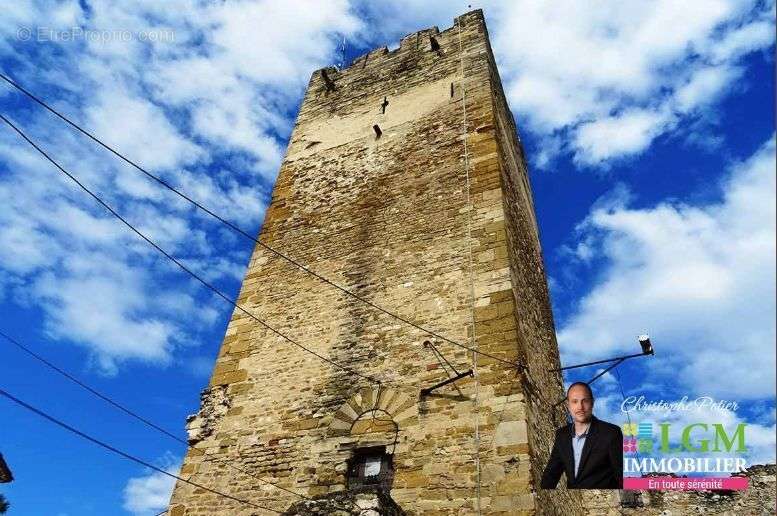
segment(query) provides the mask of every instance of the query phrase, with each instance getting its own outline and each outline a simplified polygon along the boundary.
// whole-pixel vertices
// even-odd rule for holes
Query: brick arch
[[[370,387],[361,390],[344,403],[335,413],[332,421],[329,426],[329,436],[335,436],[350,435],[354,429],[360,434],[359,419],[368,414],[377,414],[376,418],[393,421],[397,428],[401,428],[418,415],[418,408],[416,400],[408,394],[397,389],[376,387]]]

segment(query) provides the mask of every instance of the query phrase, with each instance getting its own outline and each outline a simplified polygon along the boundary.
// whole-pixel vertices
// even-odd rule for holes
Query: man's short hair
[[[569,387],[566,394],[567,401],[569,397],[569,393],[573,387],[580,386],[584,387],[588,392],[589,395],[592,400],[594,399],[594,396],[589,384],[585,382],[573,382]]]

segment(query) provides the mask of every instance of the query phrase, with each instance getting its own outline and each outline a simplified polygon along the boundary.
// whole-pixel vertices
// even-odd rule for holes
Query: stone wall
[[[362,492],[354,492],[347,490],[316,497],[309,500],[302,500],[294,504],[283,516],[311,516],[318,515],[341,516],[404,516],[405,514],[387,494],[379,490]]]
[[[694,491],[690,492],[668,491],[636,491],[633,499],[625,500],[622,491],[584,491],[584,502],[586,510],[580,514],[584,516],[614,516],[618,515],[631,516],[675,516],[694,515],[717,516],[771,516],[777,513],[777,466],[772,464],[753,466],[744,473],[749,479],[749,489],[742,491]]]
[[[423,333],[310,276],[259,245],[254,251],[237,301],[250,312],[330,362],[310,355],[236,309],[229,324],[200,413],[189,421],[191,444],[180,473],[185,478],[280,512],[308,506],[299,497],[327,500],[346,489],[347,463],[357,449],[382,445],[392,456],[395,470],[389,496],[406,514],[578,514],[581,497],[562,490],[537,493],[535,488],[563,415],[551,406],[562,394],[560,376],[546,371],[558,365],[558,353],[526,167],[494,61],[481,11],[461,15],[448,30],[427,29],[403,38],[397,50],[378,49],[358,58],[347,70],[325,69],[313,73],[281,168],[259,238],[371,303],[385,307],[444,336],[521,366],[512,367]],[[180,482],[173,492],[170,515],[256,515],[257,510]],[[424,341],[431,340],[460,373],[472,369],[474,374],[422,398],[419,391],[449,377],[449,372]],[[270,486],[258,479],[274,483],[301,496]],[[380,386],[361,377],[380,378]]]

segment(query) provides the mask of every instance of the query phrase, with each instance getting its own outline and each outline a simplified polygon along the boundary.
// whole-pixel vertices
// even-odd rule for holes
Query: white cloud
[[[571,152],[579,164],[607,167],[609,160],[636,155],[645,151],[657,136],[674,131],[676,118],[694,116],[696,107],[712,103],[722,97],[739,77],[736,64],[744,54],[773,45],[774,24],[771,5],[754,12],[757,2],[711,1],[702,4],[667,1],[654,2],[634,1],[608,4],[607,9],[591,9],[579,1],[513,3],[486,5],[494,47],[511,106],[517,112],[519,124],[553,141],[556,131],[567,130],[569,138],[559,151]],[[536,165],[547,167],[552,163],[543,155]]]
[[[654,437],[658,438],[658,431],[655,425],[662,423],[669,423],[669,439],[671,447],[679,445],[682,430],[691,424],[702,423],[710,425],[709,432],[697,427],[691,435],[691,443],[698,446],[698,439],[713,438],[714,432],[711,425],[720,424],[728,435],[733,436],[739,424],[745,424],[744,432],[746,452],[713,452],[706,454],[693,453],[694,456],[709,457],[744,457],[749,465],[775,463],[777,450],[775,433],[777,429],[774,410],[762,421],[754,421],[745,415],[746,404],[739,403],[739,407],[735,410],[728,408],[714,408],[695,404],[696,397],[690,395],[687,400],[646,395],[644,401],[648,403],[662,401],[668,404],[684,402],[684,409],[671,411],[633,410],[628,413],[622,411],[623,395],[615,385],[596,384],[597,388],[594,413],[601,419],[616,424],[648,422],[654,424]],[[626,393],[626,397],[638,398],[645,395],[641,389],[636,388]],[[725,398],[712,398],[713,402],[728,402],[735,401],[729,397]],[[662,457],[661,453],[655,448],[653,457]],[[633,402],[627,406],[634,407]]]
[[[33,220],[13,216],[5,210],[0,210],[0,261],[7,272],[20,275],[25,275],[40,268],[54,263],[56,254],[59,250],[56,242],[52,241]],[[8,191],[6,185],[0,185],[0,193],[4,199]]]
[[[156,471],[149,471],[144,476],[129,478],[123,492],[123,508],[133,514],[146,516],[157,513],[167,507],[175,484],[175,479]],[[162,459],[169,464],[161,469],[173,474],[177,474],[180,467],[180,461],[168,457]]]
[[[105,374],[114,374],[121,362],[132,359],[163,365],[171,362],[173,350],[184,343],[188,332],[214,323],[214,307],[194,301],[195,291],[185,282],[170,289],[168,264],[158,259],[155,252],[89,199],[80,195],[73,185],[62,181],[57,170],[39,157],[29,156],[23,146],[15,153],[13,146],[0,144],[0,156],[10,164],[13,181],[0,181],[0,193],[5,201],[0,207],[0,248],[5,295],[12,294],[20,304],[38,307],[44,315],[42,328],[54,338],[75,343],[88,349],[98,369]],[[152,204],[130,201],[122,207],[130,220],[148,221],[148,233],[170,251],[193,255],[204,261],[212,252],[208,237],[201,230],[192,230],[186,220]],[[45,146],[64,156],[64,161],[76,161],[78,147],[62,149],[47,141]],[[217,262],[219,270],[231,271],[235,266],[221,257]],[[102,188],[107,181],[105,177],[87,174]],[[79,163],[71,163],[73,172],[80,175]],[[121,206],[122,200],[109,195],[111,202]],[[10,137],[5,131],[0,142]],[[92,156],[86,155],[84,161],[89,162]]]
[[[296,83],[300,86],[304,86],[314,66],[329,57],[334,42],[327,38],[334,32],[354,33],[360,26],[360,22],[349,13],[350,5],[344,0],[329,1],[324,9],[316,0],[293,0],[281,3],[271,1],[227,3],[212,11],[212,22],[216,29],[210,38],[217,49],[215,53],[224,52],[225,61],[229,63],[234,70],[238,70],[260,82],[283,85]]]
[[[558,339],[565,362],[576,362],[633,350],[636,346],[636,335],[645,332],[653,336],[658,356],[649,362],[653,374],[671,376],[677,385],[706,394],[759,398],[774,397],[775,369],[775,145],[772,137],[750,160],[732,167],[730,179],[724,184],[722,201],[700,207],[663,203],[652,208],[634,209],[623,203],[606,203],[595,208],[581,226],[581,237],[588,242],[597,241],[597,256],[607,261],[597,284],[581,299],[576,311],[560,328]]]
[[[655,136],[664,130],[671,121],[671,117],[664,113],[641,109],[633,109],[617,115],[599,119],[579,126],[573,143],[579,151],[577,156],[579,161],[589,164],[596,164],[616,157],[638,153],[646,149],[650,144]]]
[[[96,356],[99,368],[105,373],[115,374],[117,362],[130,358],[163,364],[169,361],[176,332],[175,323],[160,318],[161,314],[154,314],[143,287],[148,281],[144,271],[125,267],[121,264],[95,272],[91,264],[100,260],[100,256],[90,256],[84,270],[68,270],[63,274],[44,273],[34,280],[32,294],[48,316],[46,327],[49,334],[56,338],[65,338],[88,346]]]
[[[312,71],[333,61],[338,34],[352,34],[362,26],[346,1],[329,2],[325,7],[314,1],[204,3],[193,0],[124,3],[90,2],[86,9],[76,0],[61,2],[42,0],[9,8],[0,22],[0,55],[12,76],[134,161],[156,173],[250,233],[261,220],[292,121],[289,116],[300,99]],[[192,340],[190,334],[214,323],[219,314],[207,296],[117,221],[113,219],[16,137],[4,129],[0,134],[0,161],[9,171],[0,180],[0,192],[7,201],[0,206],[0,280],[4,296],[26,306],[42,309],[43,325],[50,336],[86,347],[102,372],[112,374],[127,359],[163,365],[174,363],[175,349]],[[27,109],[26,99],[15,97],[23,108],[14,113],[23,128],[70,171],[169,252],[206,273],[207,279],[235,281],[241,277],[246,258],[234,252],[235,237],[194,209],[40,109]],[[51,35],[70,33],[73,27],[102,36],[54,40]],[[17,36],[19,27],[31,28],[33,40],[25,42]],[[143,41],[139,34],[173,35],[155,42]],[[3,97],[15,95],[5,84],[1,89]],[[46,41],[36,41],[39,27]]]
[[[770,18],[774,10],[773,5],[770,9],[764,9],[761,19],[752,23],[746,24],[735,30],[731,31],[720,40],[714,44],[710,51],[712,61],[718,63],[727,61],[756,50],[766,48],[774,43],[775,36],[774,31],[774,23]]]
[[[519,127],[541,137],[541,144],[534,158],[536,166],[552,168],[552,151],[572,154],[578,164],[606,168],[610,161],[643,153],[658,136],[675,131],[675,118],[688,119],[699,116],[698,107],[715,103],[738,83],[737,67],[742,57],[750,52],[767,49],[774,44],[774,5],[753,0],[711,0],[704,3],[636,0],[604,3],[595,9],[581,1],[561,0],[552,2],[533,1],[521,2],[484,1],[472,5],[485,11],[494,51],[510,106],[514,110]],[[403,0],[389,3],[359,2],[359,8],[372,22],[362,36],[375,44],[393,43],[404,34],[433,24],[446,29],[462,9],[460,5]],[[605,134],[616,134],[611,145],[601,141]],[[622,127],[631,133],[623,134],[612,130]]]
[[[678,88],[675,93],[674,100],[679,111],[686,113],[706,104],[714,103],[723,93],[726,87],[742,76],[742,70],[732,66],[710,66],[703,67],[696,71],[688,78],[687,82]]]
[[[133,161],[147,168],[156,170],[187,165],[203,159],[203,151],[195,144],[183,137],[167,118],[161,108],[146,100],[125,92],[104,90],[86,109],[87,125],[108,144],[121,150],[123,154],[133,157]]]

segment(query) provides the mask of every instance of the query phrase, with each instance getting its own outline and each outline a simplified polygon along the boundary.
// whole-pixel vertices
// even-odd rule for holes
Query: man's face
[[[582,386],[574,386],[569,392],[567,400],[568,409],[573,420],[578,423],[587,423],[591,420],[594,402],[586,388]]]

